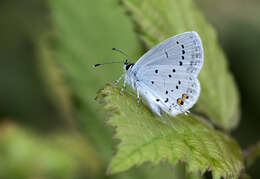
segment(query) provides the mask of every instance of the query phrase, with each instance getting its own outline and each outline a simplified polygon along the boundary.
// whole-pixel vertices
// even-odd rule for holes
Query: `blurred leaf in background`
[[[0,114],[3,116],[12,114],[11,115],[21,122],[35,127],[44,128],[52,128],[57,124],[62,125],[63,123],[56,111],[56,107],[48,100],[48,92],[44,90],[44,85],[37,67],[37,43],[42,34],[51,28],[50,27],[47,4],[42,1],[29,1],[26,3],[17,0],[13,1],[4,0],[0,2],[0,37],[1,41],[0,46],[0,52],[1,56],[0,65],[0,85],[1,83],[0,94],[1,99],[0,108]]]
[[[10,178],[48,178],[52,179],[79,178],[92,178],[101,175],[102,163],[101,163],[95,150],[90,146],[86,140],[79,136],[72,133],[67,134],[63,133],[59,133],[54,135],[49,135],[48,137],[35,134],[30,130],[26,128],[22,128],[15,125],[11,121],[3,123],[1,123],[0,148],[0,157],[1,161],[0,166],[0,178],[6,179]],[[90,161],[92,162],[85,162]]]

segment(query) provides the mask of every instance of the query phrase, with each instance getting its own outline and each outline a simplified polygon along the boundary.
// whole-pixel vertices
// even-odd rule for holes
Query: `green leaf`
[[[72,110],[73,108],[70,96],[70,92],[67,85],[65,85],[65,81],[63,72],[59,67],[57,61],[54,61],[55,57],[54,53],[50,50],[49,42],[53,37],[49,34],[51,33],[46,33],[40,37],[38,37],[37,52],[38,59],[37,60],[37,70],[40,71],[41,78],[45,86],[47,86],[45,90],[46,91],[50,101],[55,107],[55,111],[57,111],[62,119],[63,119],[63,125],[67,127],[72,128],[75,126],[75,121],[72,116]],[[59,129],[63,126],[59,125]]]
[[[108,121],[108,123],[116,128],[116,138],[121,140],[116,154],[109,165],[108,173],[115,173],[127,170],[135,165],[139,165],[147,161],[150,161],[156,164],[163,160],[167,160],[172,164],[176,164],[180,161],[187,163],[187,171],[196,173],[200,172],[203,173],[207,170],[211,170],[215,179],[221,176],[228,178],[237,178],[243,166],[242,161],[242,153],[240,148],[234,140],[228,136],[217,131],[208,126],[197,117],[193,115],[186,116],[184,115],[179,115],[175,118],[168,118],[166,115],[164,120],[168,120],[168,123],[161,123],[161,118],[152,114],[151,110],[144,105],[137,105],[136,99],[132,94],[126,93],[120,95],[120,90],[113,85],[109,85],[99,92],[99,100],[105,102],[105,109],[113,112],[112,115]]]
[[[238,124],[239,118],[239,104],[238,93],[233,79],[230,73],[227,69],[226,59],[220,47],[219,46],[216,33],[212,27],[205,19],[192,0],[145,0],[141,1],[137,0],[123,0],[125,7],[131,12],[133,19],[138,25],[137,31],[139,31],[140,37],[145,43],[150,48],[165,39],[182,32],[194,30],[198,32],[202,39],[205,54],[204,59],[204,64],[199,76],[199,79],[201,83],[201,94],[196,107],[197,111],[207,116],[213,122],[220,127],[226,129],[234,128]]]

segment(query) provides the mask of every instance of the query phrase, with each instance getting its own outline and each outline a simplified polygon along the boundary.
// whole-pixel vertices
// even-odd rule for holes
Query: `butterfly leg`
[[[124,80],[123,86],[120,91],[120,94],[122,94],[122,93],[126,88],[126,80]]]
[[[114,83],[114,84],[118,84],[123,77],[124,75],[123,73]]]
[[[138,106],[140,103],[140,95],[138,89],[139,88],[136,88],[137,94],[137,100]]]
[[[187,115],[191,112],[188,110],[183,113],[186,115]]]

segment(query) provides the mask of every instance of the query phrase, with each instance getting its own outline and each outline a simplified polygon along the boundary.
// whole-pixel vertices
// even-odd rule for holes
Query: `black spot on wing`
[[[166,58],[168,58],[168,53],[165,51]]]

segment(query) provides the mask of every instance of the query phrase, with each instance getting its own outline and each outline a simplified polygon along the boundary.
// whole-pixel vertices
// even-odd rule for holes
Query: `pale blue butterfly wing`
[[[150,50],[140,58],[134,66],[131,73],[135,75],[138,80],[138,89],[140,92],[145,97],[153,111],[159,114],[159,110],[161,109],[170,114],[174,115],[185,112],[195,104],[200,94],[200,85],[197,76],[203,64],[203,50],[201,41],[199,35],[195,32],[185,32],[185,33],[172,37],[162,42]],[[177,104],[177,99],[182,97],[185,93],[188,97],[182,105]]]
[[[146,69],[148,65],[161,65],[165,64],[166,65],[170,64],[185,68],[185,70],[193,76],[197,76],[203,64],[203,52],[202,43],[200,38],[197,32],[192,31],[190,32],[186,32],[172,37],[160,43],[151,49],[140,58],[134,66],[132,71],[140,73],[142,72],[142,68]]]

